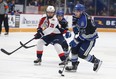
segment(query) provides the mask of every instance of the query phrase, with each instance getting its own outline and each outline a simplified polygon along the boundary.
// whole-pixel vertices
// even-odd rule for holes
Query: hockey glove
[[[39,38],[43,37],[44,33],[43,35],[42,29],[39,29],[35,35],[34,34],[35,38],[33,39],[41,39]]]
[[[66,38],[70,38],[71,37],[71,33],[70,32],[66,32],[65,36]]]
[[[66,33],[66,30],[62,28],[58,28],[62,34]]]
[[[78,29],[75,25],[75,27],[73,27],[73,32],[76,34],[78,34]]]
[[[72,47],[76,47],[79,42],[74,39],[75,40],[73,40],[68,44]]]

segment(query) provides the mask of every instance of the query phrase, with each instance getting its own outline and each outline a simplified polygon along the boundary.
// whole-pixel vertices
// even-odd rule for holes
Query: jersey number
[[[51,24],[50,27],[53,28],[54,28],[54,24]]]

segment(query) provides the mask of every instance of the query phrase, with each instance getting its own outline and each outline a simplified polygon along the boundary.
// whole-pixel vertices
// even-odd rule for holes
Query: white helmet
[[[48,12],[55,12],[55,10],[54,6],[48,6],[46,10]]]

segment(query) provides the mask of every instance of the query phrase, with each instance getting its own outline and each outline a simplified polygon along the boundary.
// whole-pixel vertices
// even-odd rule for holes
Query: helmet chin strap
[[[47,14],[47,18],[50,19],[54,16],[48,16]]]
[[[54,18],[53,17],[55,14],[53,16],[49,16],[46,14],[48,19]]]

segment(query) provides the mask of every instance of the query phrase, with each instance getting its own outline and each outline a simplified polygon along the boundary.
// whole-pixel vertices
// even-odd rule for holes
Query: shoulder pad
[[[47,15],[45,14],[43,14],[42,17],[47,17]]]
[[[64,19],[63,17],[62,22],[68,23],[67,22],[65,18]]]
[[[83,14],[86,15],[87,19],[91,19],[91,16],[86,13]]]

